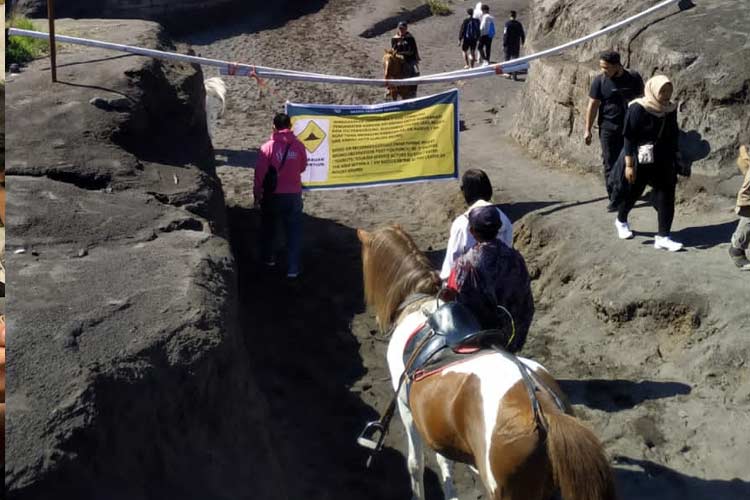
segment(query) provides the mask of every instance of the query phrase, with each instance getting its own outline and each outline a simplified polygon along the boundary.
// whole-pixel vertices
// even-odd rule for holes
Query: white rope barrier
[[[324,83],[384,86],[394,80],[362,78],[331,75],[251,65],[168,52],[82,38],[62,35],[55,35],[56,42],[75,44],[124,52],[160,59],[210,66],[219,67],[222,74],[263,78]],[[478,78],[527,69],[530,61],[559,53],[565,50],[621,28],[656,11],[676,3],[682,0],[665,0],[641,12],[598,31],[558,46],[512,60],[481,67],[441,73],[398,80],[399,84],[433,84]],[[9,28],[9,36],[22,36],[46,40],[50,39],[48,33],[14,28]]]

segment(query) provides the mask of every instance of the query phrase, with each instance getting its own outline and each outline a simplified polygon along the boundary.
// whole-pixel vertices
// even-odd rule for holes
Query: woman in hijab
[[[682,249],[682,244],[671,239],[670,233],[674,215],[675,191],[677,176],[675,164],[678,148],[678,131],[676,105],[671,99],[674,90],[672,82],[665,75],[657,75],[648,80],[645,86],[645,96],[631,102],[625,117],[623,154],[625,163],[624,178],[631,186],[619,204],[615,225],[620,239],[629,239],[634,237],[627,221],[629,213],[648,185],[653,189],[653,203],[658,215],[658,232],[654,244],[655,249],[665,249],[673,252]]]

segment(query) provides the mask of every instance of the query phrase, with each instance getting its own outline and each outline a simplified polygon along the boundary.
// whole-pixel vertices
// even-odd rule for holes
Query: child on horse
[[[469,228],[477,243],[456,261],[446,284],[448,291],[446,295],[455,295],[455,300],[467,306],[478,319],[483,329],[514,329],[512,340],[508,348],[510,352],[516,352],[523,347],[534,313],[534,306],[529,274],[523,258],[519,252],[496,239],[502,223],[498,210],[492,206],[475,207],[469,214]]]

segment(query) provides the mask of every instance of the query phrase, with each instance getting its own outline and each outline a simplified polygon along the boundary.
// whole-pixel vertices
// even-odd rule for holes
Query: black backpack
[[[267,172],[264,177],[262,184],[263,190],[263,201],[269,201],[276,190],[278,182],[278,172],[283,166],[286,160],[291,144],[288,144],[285,151],[281,162],[277,170],[269,161],[269,167]]]
[[[479,20],[474,18],[469,19],[465,29],[464,36],[464,40],[469,41],[474,41],[478,40],[479,36]]]

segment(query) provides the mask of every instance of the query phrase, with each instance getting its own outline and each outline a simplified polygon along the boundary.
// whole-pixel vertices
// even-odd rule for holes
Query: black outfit
[[[472,17],[468,17],[463,20],[459,34],[459,40],[462,44],[462,50],[467,51],[469,50],[473,52],[476,50],[480,29],[480,23],[478,19]]]
[[[626,222],[629,213],[648,185],[652,186],[654,207],[658,213],[658,236],[669,236],[674,215],[675,189],[677,182],[675,163],[678,146],[679,131],[676,110],[662,117],[658,117],[648,112],[639,104],[634,104],[627,109],[623,132],[624,146],[614,172],[624,171],[624,166],[618,163],[624,163],[624,155],[633,156],[636,167],[635,183],[624,189],[619,201],[618,218],[621,222]],[[637,163],[638,146],[649,142],[654,143],[654,163],[646,165]]]
[[[613,166],[618,157],[623,146],[623,138],[622,133],[625,116],[630,101],[643,95],[644,89],[644,83],[639,73],[624,70],[622,75],[610,78],[603,74],[598,75],[592,83],[589,95],[592,99],[600,100],[598,115],[599,136],[602,150],[602,159],[606,184]],[[612,195],[609,188],[608,195]]]
[[[503,44],[505,61],[518,58],[520,53],[520,46],[525,43],[525,33],[522,24],[513,18],[505,23],[503,37]]]
[[[393,36],[391,40],[391,46],[398,54],[403,56],[411,69],[412,74],[409,76],[418,76],[419,72],[417,68],[417,65],[420,59],[415,38],[408,32],[400,37]]]
[[[488,35],[480,35],[478,43],[478,49],[480,54],[480,58],[488,62],[489,63],[490,59],[492,42],[493,38]]]

